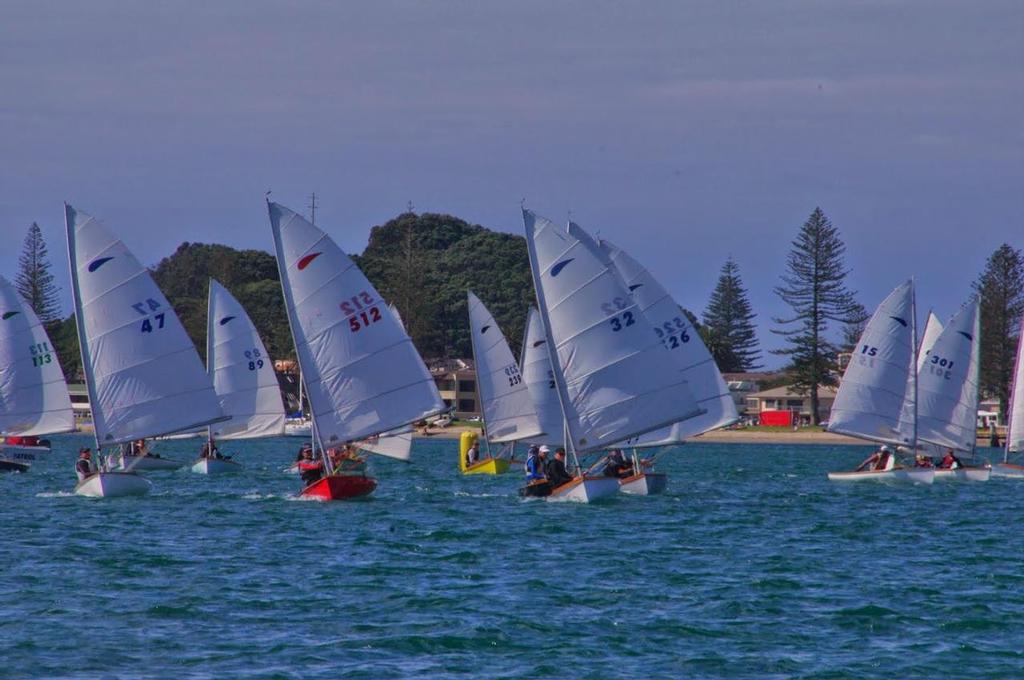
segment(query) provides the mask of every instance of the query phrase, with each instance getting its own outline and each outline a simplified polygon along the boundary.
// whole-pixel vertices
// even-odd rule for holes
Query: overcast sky
[[[1024,2],[522,2],[245,2],[3,2],[0,38],[0,273],[13,277],[25,229],[35,220],[44,228],[66,308],[70,306],[62,213],[64,199],[104,220],[145,263],[153,264],[185,240],[272,250],[263,194],[303,211],[313,190],[321,199],[318,220],[347,251],[362,252],[371,226],[387,221],[412,201],[417,211],[447,212],[494,229],[522,233],[519,202],[553,219],[572,218],[631,252],[690,310],[703,311],[723,260],[732,254],[751,293],[764,349],[778,347],[769,318],[786,312],[773,292],[795,231],[819,204],[847,242],[850,283],[869,310],[908,275],[919,280],[919,307],[947,317],[963,302],[986,258],[1000,243],[1024,244]]]

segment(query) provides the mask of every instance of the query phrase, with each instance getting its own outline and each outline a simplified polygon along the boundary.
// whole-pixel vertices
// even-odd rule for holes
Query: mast
[[[212,277],[208,282],[208,302],[206,352],[206,364],[207,374],[213,377],[212,370],[215,366],[213,355],[214,347],[213,338],[214,318]],[[212,423],[207,426],[207,457],[211,456],[213,447],[212,430]]]
[[[68,219],[70,207],[65,201],[65,220],[68,249],[69,266],[71,278],[76,327],[79,343],[81,360],[86,383],[94,429],[94,438],[96,442],[96,466],[99,470],[100,456],[102,446],[96,426],[96,413],[95,408],[98,403],[93,372],[93,368],[89,359],[91,355],[87,348],[87,339],[82,318],[82,312],[83,306],[79,278],[76,263],[76,238],[73,221]]]
[[[1024,361],[1024,316],[1022,316],[1019,329],[1019,338],[1016,358],[1014,364],[1013,388],[1010,392],[1010,397],[1007,404],[1008,410],[1006,416],[1006,427],[1004,437],[1004,463],[1008,462],[1010,450],[1010,441],[1011,427],[1013,419],[1013,410],[1015,405],[1014,394],[1018,388],[1017,382],[1022,380],[1022,361]]]
[[[913,393],[912,444],[912,451],[916,457],[917,452],[918,426],[918,369],[917,371],[919,349],[917,338],[916,311],[916,287],[912,278],[911,293],[911,341],[912,355],[911,368],[913,384],[912,395]]]

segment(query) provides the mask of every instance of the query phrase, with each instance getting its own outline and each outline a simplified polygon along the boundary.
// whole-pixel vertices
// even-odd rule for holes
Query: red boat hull
[[[371,477],[332,475],[320,479],[302,490],[300,497],[309,497],[324,500],[342,500],[360,497],[372,493],[377,485],[376,480]]]

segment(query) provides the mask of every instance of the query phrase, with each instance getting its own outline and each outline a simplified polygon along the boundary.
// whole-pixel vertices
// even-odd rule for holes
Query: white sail
[[[524,440],[541,433],[530,395],[519,369],[505,338],[494,318],[475,294],[468,291],[468,306],[472,348],[475,363],[477,387],[482,407],[483,420],[488,441],[498,443]]]
[[[703,413],[659,430],[649,432],[622,443],[635,448],[654,447],[680,444],[690,437],[734,423],[739,419],[733,398],[714,360],[682,309],[654,277],[627,253],[609,242],[602,240],[600,244],[653,328],[656,336],[669,351],[680,369],[689,389]]]
[[[527,387],[542,434],[526,440],[532,443],[541,443],[554,444],[563,442],[564,434],[564,421],[547,346],[546,335],[540,315],[535,308],[531,307],[528,314],[527,327],[522,353],[521,368],[524,383]]]
[[[211,435],[218,439],[242,439],[284,435],[285,413],[279,385],[272,362],[254,325],[241,304],[218,282],[211,278],[209,286],[207,337],[207,366],[223,412],[231,419],[212,426]]]
[[[1022,318],[1018,331],[1019,335],[1017,352],[1011,386],[1009,410],[1009,420],[1007,426],[1006,447],[1009,452],[1015,452],[1024,449],[1024,318]]]
[[[361,440],[436,414],[445,408],[433,380],[410,339],[373,286],[351,260],[324,232],[287,208],[268,201],[280,276],[290,324],[318,436],[325,445]]]
[[[934,313],[930,311],[927,320],[925,328],[921,338],[918,354],[917,370],[920,371],[923,367],[931,350],[943,329],[943,325],[939,319]]]
[[[573,448],[578,452],[598,449],[693,416],[700,411],[669,351],[659,340],[605,254],[584,230],[570,221],[566,231],[524,209],[524,223],[539,311],[545,326],[554,375]]]
[[[405,461],[410,460],[413,437],[412,427],[407,426],[362,440],[356,444],[357,448],[387,457]]]
[[[912,377],[914,330],[913,309],[914,283],[908,280],[896,288],[879,306],[866,325],[846,369],[830,414],[828,431],[894,444],[905,443],[899,429],[902,410],[908,391],[908,379]]]
[[[18,436],[38,436],[73,431],[75,427],[73,413],[66,383],[58,358],[40,321],[12,284],[0,275],[0,434]]]
[[[216,394],[193,344],[170,305],[148,273],[125,246],[92,216],[66,205],[68,249],[77,325],[97,443],[104,446],[202,427],[223,418]]]
[[[972,301],[961,308],[945,327],[936,340],[926,361],[918,374],[918,438],[936,445],[969,452],[974,450],[976,439],[976,424],[978,401],[978,343],[980,332],[979,306],[977,301]]]

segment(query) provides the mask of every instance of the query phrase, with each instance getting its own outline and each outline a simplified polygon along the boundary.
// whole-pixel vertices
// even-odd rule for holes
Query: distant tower
[[[410,199],[408,202],[407,200],[406,212],[409,213],[414,213],[414,207],[413,203]]]
[[[309,206],[310,212],[310,222],[315,225],[316,211],[317,206],[316,201],[317,198],[315,192],[313,192],[310,197],[310,202]]]

